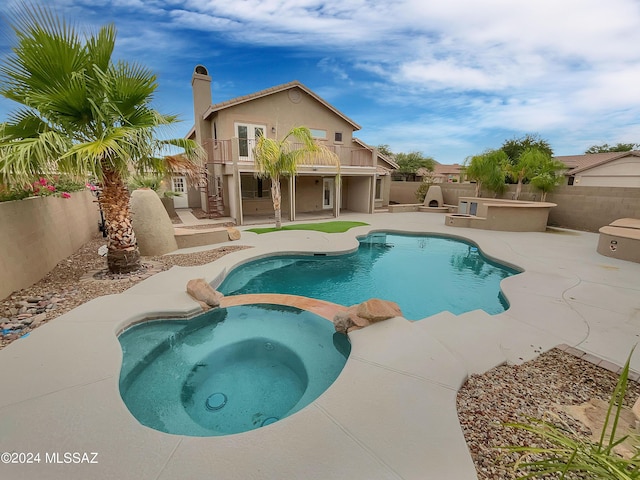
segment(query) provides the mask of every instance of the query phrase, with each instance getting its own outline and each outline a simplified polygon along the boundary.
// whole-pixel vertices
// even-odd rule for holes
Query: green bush
[[[430,181],[425,181],[423,180],[419,186],[415,194],[416,198],[417,199],[419,203],[423,203],[429,188],[434,183]]]

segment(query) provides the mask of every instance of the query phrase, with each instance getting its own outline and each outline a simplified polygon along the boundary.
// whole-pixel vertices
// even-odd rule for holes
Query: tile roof
[[[444,175],[449,174],[459,174],[463,166],[459,164],[446,165],[440,164],[435,164],[433,170],[435,174],[440,174]]]
[[[640,151],[629,151],[625,152],[611,152],[566,156],[556,156],[555,159],[565,164],[569,170],[565,173],[568,175],[572,175],[609,162],[621,158],[628,156],[635,156],[640,157]]]
[[[398,169],[399,165],[395,161],[394,159],[385,155],[378,151],[378,158],[381,159],[391,167],[391,169]],[[372,151],[373,147],[370,146],[361,140],[353,136],[352,141],[362,147]]]
[[[433,171],[431,172],[424,168],[420,168],[416,171],[416,175],[420,176],[424,176],[430,173],[434,176],[441,177],[445,177],[449,175],[459,175],[463,166],[459,164],[447,165],[440,164],[436,163],[434,166]]]

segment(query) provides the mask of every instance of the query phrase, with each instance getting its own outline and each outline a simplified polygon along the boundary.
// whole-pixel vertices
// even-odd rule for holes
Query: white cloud
[[[118,23],[122,50],[143,54],[146,49],[166,56],[198,53],[199,40],[180,38],[174,32],[183,28],[195,31],[194,38],[209,34],[250,46],[294,47],[314,55],[315,67],[332,81],[318,81],[320,91],[333,92],[342,85],[372,99],[367,111],[399,109],[412,120],[365,125],[355,112],[345,112],[365,127],[362,132],[375,131],[381,143],[405,145],[407,150],[437,143],[457,149],[482,141],[487,132],[538,132],[578,146],[595,138],[609,137],[608,143],[619,141],[639,141],[640,90],[637,86],[640,75],[640,3],[636,0],[540,0],[533,2],[502,0],[254,0],[53,0],[63,11],[90,12],[93,5],[126,11]],[[130,20],[128,12],[136,12],[139,18]]]
[[[317,65],[321,71],[332,74],[338,80],[347,82],[352,83],[347,72],[344,67],[340,65],[338,61],[335,58],[325,57],[319,61]]]

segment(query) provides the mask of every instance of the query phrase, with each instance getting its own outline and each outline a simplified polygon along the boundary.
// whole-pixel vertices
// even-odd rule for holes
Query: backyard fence
[[[549,225],[587,231],[597,232],[599,228],[606,225],[619,218],[640,218],[640,188],[620,187],[569,186],[565,185],[558,187],[547,195],[546,201],[558,205],[550,210]],[[442,188],[444,204],[458,205],[458,197],[475,196],[475,184],[463,183],[443,183],[438,185]],[[397,203],[418,203],[415,193],[421,182],[391,182],[390,201]],[[530,185],[524,185],[519,199],[527,201],[540,201],[541,193]],[[516,185],[509,185],[507,191],[496,198],[510,199],[514,198]],[[482,197],[494,196],[493,194],[483,190]]]
[[[98,232],[99,212],[95,199],[89,191],[73,192],[71,198],[49,197],[31,197],[27,199],[0,203],[0,299],[5,298],[15,291],[29,286],[38,281],[43,277],[61,261],[75,252]]]

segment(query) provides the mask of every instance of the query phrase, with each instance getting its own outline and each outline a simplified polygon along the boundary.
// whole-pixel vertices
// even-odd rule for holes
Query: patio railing
[[[235,157],[236,161],[252,162],[252,152],[255,145],[255,140],[234,138],[225,140],[209,140],[205,142],[204,147],[207,153],[208,158],[207,163],[224,164],[233,163]],[[327,148],[338,156],[341,166],[370,167],[376,166],[375,164],[372,151],[364,148],[355,148],[339,145],[330,145]],[[294,148],[299,148],[300,144],[294,144]]]

